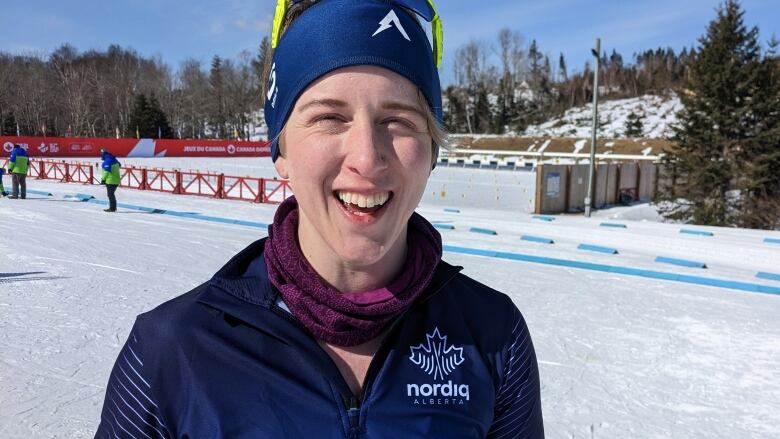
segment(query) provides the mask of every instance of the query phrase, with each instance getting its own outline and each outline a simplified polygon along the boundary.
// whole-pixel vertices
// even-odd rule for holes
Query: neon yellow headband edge
[[[281,29],[287,10],[287,0],[277,0],[277,3],[274,15],[274,18],[272,26],[271,45],[272,48],[275,49],[279,41],[280,37]]]
[[[433,43],[433,54],[437,69],[441,68],[443,53],[443,27],[440,16],[435,5],[434,0],[427,0],[434,12],[434,17],[431,22]]]

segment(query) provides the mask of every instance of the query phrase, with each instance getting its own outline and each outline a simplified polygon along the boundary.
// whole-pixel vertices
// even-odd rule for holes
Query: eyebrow
[[[384,104],[382,106],[383,109],[392,110],[397,110],[413,112],[418,114],[421,116],[425,117],[425,116],[418,106],[395,101],[391,101]]]
[[[320,106],[335,108],[340,108],[349,107],[346,102],[336,99],[324,98],[326,99],[314,99],[302,105],[298,110],[299,112],[303,112],[310,108]],[[391,101],[383,104],[381,109],[408,111],[416,113],[424,117],[423,113],[416,105],[412,105],[396,101]]]
[[[302,112],[312,107],[318,106],[333,107],[341,108],[349,106],[346,102],[335,99],[314,99],[301,106],[297,111]]]

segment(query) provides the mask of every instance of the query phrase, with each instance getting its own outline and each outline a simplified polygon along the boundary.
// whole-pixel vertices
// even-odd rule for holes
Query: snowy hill
[[[669,138],[672,133],[671,126],[677,122],[677,113],[683,108],[679,98],[673,93],[664,96],[650,95],[635,98],[604,101],[599,103],[599,119],[601,126],[598,133],[599,137],[612,138],[625,138],[626,119],[632,111],[643,118],[643,138]],[[534,137],[570,137],[587,138],[591,136],[592,114],[592,103],[585,106],[569,109],[562,117],[551,120],[539,125],[531,125],[520,135]]]

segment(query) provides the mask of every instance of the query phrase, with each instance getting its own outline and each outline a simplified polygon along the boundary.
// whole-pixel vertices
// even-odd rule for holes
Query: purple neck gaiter
[[[413,213],[408,223],[407,242],[407,257],[400,276],[385,287],[374,291],[359,293],[355,297],[351,297],[325,284],[303,255],[297,242],[298,206],[294,197],[290,197],[279,206],[265,246],[264,254],[270,281],[279,291],[284,302],[293,314],[316,338],[335,345],[346,347],[359,345],[374,339],[422,293],[430,282],[442,254],[441,236],[430,223],[417,213]]]

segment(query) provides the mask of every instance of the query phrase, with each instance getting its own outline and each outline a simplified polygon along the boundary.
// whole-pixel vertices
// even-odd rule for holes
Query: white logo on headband
[[[267,93],[267,99],[270,103],[272,108],[275,108],[276,99],[278,94],[278,88],[276,82],[276,68],[275,63],[271,66],[271,70],[268,81],[269,85]]]
[[[411,41],[407,33],[403,27],[399,19],[394,10],[391,9],[389,13],[379,22],[379,26],[372,36],[373,37],[384,31],[388,29],[394,25],[399,31],[406,40]]]

